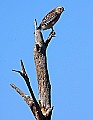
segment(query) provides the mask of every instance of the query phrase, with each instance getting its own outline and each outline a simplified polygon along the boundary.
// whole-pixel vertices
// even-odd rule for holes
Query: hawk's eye
[[[59,8],[59,12],[61,9],[62,8]]]
[[[60,12],[63,10],[60,8],[57,10]]]

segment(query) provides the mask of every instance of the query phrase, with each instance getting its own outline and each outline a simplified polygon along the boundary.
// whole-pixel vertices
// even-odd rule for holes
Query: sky
[[[47,59],[48,63],[49,75],[52,87],[52,104],[54,107],[52,118],[52,120],[59,120],[57,119],[64,120],[93,120],[93,0],[51,0],[44,1],[44,0],[37,1],[25,0],[0,0],[0,120],[34,120],[34,117],[31,112],[29,108],[21,96],[14,91],[9,84],[13,83],[20,88],[24,92],[29,95],[29,93],[24,81],[17,73],[12,72],[12,68],[13,69],[21,70],[20,63],[20,59],[22,59],[25,65],[26,70],[31,82],[32,87],[34,91],[36,98],[38,98],[37,80],[33,55],[34,39],[34,19],[36,18],[39,26],[42,19],[46,14],[57,6],[62,6],[66,9],[61,16],[60,20],[55,24],[54,29],[56,33],[56,37],[52,39],[47,50]],[[45,30],[47,31],[42,31],[45,40],[46,39],[51,30]]]

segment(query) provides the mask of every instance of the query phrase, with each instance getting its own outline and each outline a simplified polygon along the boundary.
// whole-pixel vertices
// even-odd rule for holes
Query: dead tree
[[[35,36],[34,53],[34,58],[36,69],[38,85],[38,101],[36,98],[32,89],[29,78],[27,74],[22,60],[20,61],[22,70],[21,71],[17,70],[12,70],[15,72],[19,73],[21,75],[25,82],[27,86],[30,93],[30,96],[27,95],[23,92],[17,87],[13,84],[10,84],[12,87],[13,88],[22,96],[30,108],[36,120],[51,120],[52,110],[53,110],[53,106],[51,106],[51,86],[50,82],[49,75],[47,67],[47,61],[46,52],[48,45],[52,38],[53,37],[55,36],[55,32],[53,31],[50,33],[47,39],[47,40],[44,41],[43,36],[40,30],[38,29],[37,28],[37,24],[36,20],[34,21],[35,27]]]

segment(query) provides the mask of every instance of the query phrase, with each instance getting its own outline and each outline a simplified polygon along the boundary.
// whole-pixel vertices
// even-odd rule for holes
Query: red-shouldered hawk
[[[61,14],[64,10],[64,8],[59,6],[57,7],[50,12],[45,16],[40,24],[40,25],[37,29],[47,30],[48,29],[52,28],[53,31],[53,25],[57,22],[60,17]]]

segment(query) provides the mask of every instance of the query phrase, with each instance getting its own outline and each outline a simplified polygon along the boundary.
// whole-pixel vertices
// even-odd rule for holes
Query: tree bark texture
[[[38,84],[38,96],[39,104],[42,106],[40,107],[46,109],[47,107],[51,107],[51,85],[49,80],[49,76],[47,68],[47,62],[46,51],[46,47],[43,39],[42,34],[40,30],[36,30],[35,37],[36,35],[35,39],[36,37],[34,48],[34,57],[36,69]]]
[[[24,99],[29,106],[36,120],[51,120],[52,110],[53,110],[53,106],[51,106],[51,86],[49,78],[49,75],[47,67],[47,61],[46,52],[48,45],[52,38],[53,36],[54,38],[55,32],[53,31],[51,32],[48,37],[46,41],[44,41],[42,33],[38,28],[37,30],[37,23],[35,19],[35,36],[34,53],[34,58],[36,69],[37,78],[38,84],[38,100],[35,98],[34,93],[31,86],[29,78],[25,70],[25,68],[22,60],[20,61],[22,70],[21,71],[17,70],[12,70],[15,72],[19,73],[23,78],[26,83],[27,86],[30,93],[30,96],[27,95],[23,92],[17,87],[13,84],[10,84],[12,88],[14,88]]]

